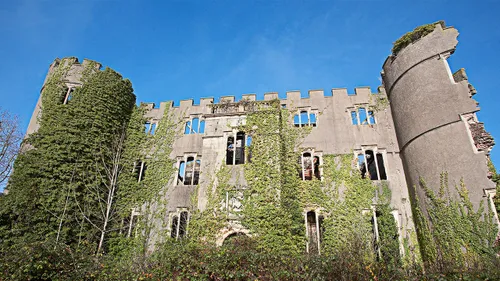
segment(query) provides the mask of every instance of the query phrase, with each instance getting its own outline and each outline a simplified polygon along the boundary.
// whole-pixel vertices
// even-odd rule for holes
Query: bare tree
[[[20,142],[22,138],[19,128],[18,121],[17,117],[12,115],[8,112],[0,108],[0,189],[5,187],[8,178],[12,169],[14,160],[18,153],[19,152]]]
[[[113,230],[109,228],[110,223],[116,218],[115,216],[117,212],[116,195],[118,178],[123,168],[121,161],[124,146],[125,134],[125,127],[121,131],[117,136],[112,145],[108,154],[104,153],[97,158],[95,164],[96,169],[101,179],[97,184],[87,187],[87,191],[94,197],[97,199],[96,203],[99,211],[93,215],[97,218],[93,220],[88,216],[77,200],[76,202],[83,218],[85,220],[96,229],[100,232],[100,238],[96,254],[101,253],[107,233]]]

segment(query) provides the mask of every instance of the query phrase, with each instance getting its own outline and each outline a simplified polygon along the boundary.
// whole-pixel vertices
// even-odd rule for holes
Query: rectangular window
[[[363,153],[357,155],[358,166],[360,170],[362,178],[368,178],[371,180],[387,180],[387,177],[383,157],[382,153],[375,153],[371,150],[367,150]]]

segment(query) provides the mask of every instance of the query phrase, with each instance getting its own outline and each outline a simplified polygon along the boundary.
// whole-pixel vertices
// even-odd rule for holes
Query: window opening
[[[248,134],[246,141],[246,147],[248,147],[248,151],[247,160],[250,164],[251,162],[252,152],[251,145],[252,141],[252,137],[249,135]]]
[[[303,180],[312,180],[312,176],[313,170],[311,155],[310,153],[304,153],[302,157],[303,176]]]
[[[314,128],[316,125],[316,114],[312,113],[310,115],[309,113],[309,118],[310,126],[311,124]]]
[[[301,111],[300,114],[300,127],[302,127],[309,124],[309,120],[307,111]]]
[[[383,160],[383,155],[380,153],[376,153],[376,158],[372,150],[366,150],[364,155],[358,155],[358,164],[360,168],[362,179],[367,177],[372,180],[387,180],[386,172]]]
[[[237,133],[236,142],[235,161],[235,165],[242,164],[244,164],[245,156],[244,152],[245,148],[245,135],[243,132],[239,132]]]
[[[199,123],[199,118],[194,118],[192,119],[191,134],[193,134],[198,133]]]
[[[183,161],[181,161],[179,166],[178,179],[178,185],[183,184],[184,182],[185,165],[185,162]]]
[[[171,232],[171,238],[177,238],[178,233],[179,219],[177,215],[176,215],[172,217]]]
[[[323,221],[323,217],[318,215],[315,211],[309,211],[306,215],[306,229],[307,241],[308,241],[307,245],[307,249],[308,253],[313,254],[320,254],[320,242],[322,238]]]
[[[177,238],[184,238],[187,232],[188,216],[188,212],[186,211],[184,211],[180,213],[179,227],[178,234]]]
[[[194,157],[188,157],[187,159],[184,177],[184,185],[191,185],[192,183],[194,171]]]
[[[158,123],[152,123],[151,126],[150,134],[153,135],[154,135],[156,130],[157,124]]]
[[[201,160],[196,160],[195,162],[193,176],[193,185],[198,185],[199,181],[199,177],[201,164]]]
[[[358,109],[360,124],[363,125],[367,125],[368,123],[367,115],[366,110],[365,108],[360,108]]]
[[[234,151],[235,150],[234,143],[234,138],[232,137],[228,137],[227,146],[226,161],[226,165],[233,165]]]
[[[244,164],[245,162],[245,134],[242,132],[238,132],[236,136],[236,141],[234,141],[234,137],[228,137],[227,147],[226,164],[229,165],[235,165]]]
[[[145,134],[148,134],[149,132],[151,123],[150,122],[146,122],[144,125],[144,130]]]
[[[144,162],[140,161],[136,161],[134,164],[134,168],[133,168],[132,172],[137,180],[139,182],[144,179],[146,168],[147,170],[147,166]]]
[[[321,178],[319,168],[320,160],[318,156],[315,156],[313,159],[313,167],[314,175],[317,179],[321,180]]]
[[[299,115],[295,114],[297,115],[294,115],[294,126],[296,127],[300,127],[300,119]]]
[[[386,173],[383,159],[383,155],[381,153],[377,153],[376,159],[379,173],[381,181],[382,180],[387,180],[387,176]]]
[[[204,134],[205,126],[205,120],[202,120],[200,123],[199,134]]]
[[[170,237],[176,239],[185,237],[187,234],[187,228],[189,221],[189,215],[188,211],[182,211],[182,212],[174,214],[172,217]]]
[[[375,120],[374,113],[373,111],[368,111],[369,120],[369,124],[376,124]]]
[[[351,111],[351,115],[352,125],[358,125],[358,123],[357,112],[355,111]]]
[[[68,89],[65,95],[65,97],[63,103],[63,104],[67,104],[72,98],[73,93],[75,89],[76,88],[71,87],[69,88]]]
[[[299,159],[299,167],[300,165],[299,173],[299,177],[303,180],[311,180],[314,178],[321,180],[321,173],[319,168],[320,164],[320,157],[318,156],[314,156],[314,158],[310,152],[304,152]]]
[[[185,134],[190,134],[191,130],[191,121],[187,121],[185,127],[184,135]]]

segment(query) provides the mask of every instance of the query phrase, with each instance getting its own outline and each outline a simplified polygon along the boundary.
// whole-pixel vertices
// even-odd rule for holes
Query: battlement
[[[264,93],[263,99],[257,99],[257,94],[243,94],[239,100],[234,96],[222,96],[218,98],[218,103],[214,97],[201,98],[196,105],[194,99],[190,99],[180,100],[179,105],[173,107],[181,110],[192,109],[201,113],[221,114],[232,113],[242,113],[256,109],[249,104],[259,103],[262,105],[269,101],[278,100],[283,107],[290,107],[297,106],[304,103],[313,101],[318,104],[324,102],[323,99],[332,99],[338,101],[345,100],[354,102],[353,98],[360,101],[364,100],[369,101],[372,95],[385,95],[385,87],[379,86],[376,92],[372,92],[371,87],[356,87],[353,92],[348,92],[348,88],[335,88],[325,94],[325,91],[321,89],[309,90],[304,98],[299,90],[285,92],[286,98],[279,98],[279,92],[272,92]],[[223,111],[217,110],[221,108],[225,108]]]

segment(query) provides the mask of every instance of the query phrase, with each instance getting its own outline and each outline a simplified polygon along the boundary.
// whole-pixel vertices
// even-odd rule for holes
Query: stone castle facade
[[[478,103],[471,97],[476,93],[462,68],[454,73],[448,67],[447,58],[456,50],[458,31],[437,23],[434,31],[407,46],[396,55],[390,55],[384,63],[382,72],[383,84],[375,92],[367,87],[355,88],[353,92],[340,88],[325,92],[321,90],[310,90],[305,98],[297,91],[287,92],[284,100],[279,98],[277,93],[265,93],[264,101],[279,100],[280,106],[289,110],[293,117],[289,126],[312,127],[300,146],[306,148],[301,153],[299,177],[303,180],[323,179],[323,155],[352,155],[353,161],[363,176],[375,182],[386,182],[392,193],[390,203],[399,233],[400,241],[415,229],[411,205],[417,197],[421,203],[426,198],[422,190],[408,187],[419,186],[419,178],[424,178],[429,186],[437,192],[440,185],[440,172],[447,171],[451,186],[458,185],[461,178],[470,191],[470,199],[476,207],[482,200],[491,205],[496,185],[488,178],[487,160],[494,141],[477,119]],[[176,160],[177,176],[165,189],[168,205],[165,217],[171,237],[182,237],[189,222],[189,214],[193,209],[204,210],[207,206],[207,189],[222,165],[233,165],[229,183],[235,186],[236,193],[226,196],[225,206],[236,211],[241,207],[239,188],[247,187],[242,164],[252,159],[248,148],[252,138],[237,130],[238,126],[245,123],[248,108],[245,102],[238,101],[232,96],[224,96],[217,101],[213,98],[203,98],[195,105],[192,99],[182,100],[177,106],[172,102],[161,102],[158,108],[153,104],[146,104],[146,134],[153,134],[167,109],[183,123],[183,129],[174,142],[171,158]],[[305,228],[308,236],[319,236],[322,213],[317,205],[303,210]],[[88,60],[74,64],[64,78],[68,89],[67,97],[71,96],[71,89],[81,86],[81,73]],[[252,234],[234,219],[220,234],[217,243],[222,244],[226,237],[240,233]],[[41,104],[41,98],[35,109],[27,133],[31,134],[37,130]],[[138,164],[139,181],[147,164],[147,160]],[[256,94],[242,95],[242,101],[256,101]],[[308,250],[314,242],[321,249],[320,239],[309,239]],[[49,73],[59,65],[57,60],[50,66]],[[193,193],[197,193],[197,202],[192,202]],[[133,210],[132,217],[140,212]],[[224,108],[213,105],[225,104]]]

